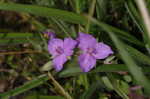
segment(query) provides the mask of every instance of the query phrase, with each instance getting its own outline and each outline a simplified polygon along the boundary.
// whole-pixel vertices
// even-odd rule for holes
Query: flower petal
[[[64,41],[64,51],[67,56],[69,56],[73,54],[73,50],[75,47],[77,43],[76,41],[71,38],[65,38]]]
[[[97,43],[96,46],[96,50],[94,54],[92,55],[97,59],[103,59],[107,57],[111,54],[113,54],[113,52],[109,46],[103,43]]]
[[[67,59],[66,55],[62,54],[62,55],[56,57],[52,60],[53,64],[54,67],[56,71],[58,71],[62,70],[63,66],[63,65],[67,60]]]
[[[48,46],[48,50],[50,54],[52,54],[53,57],[55,57],[60,54],[55,50],[59,47],[62,48],[63,48],[63,40],[55,38],[54,38],[50,40],[49,41]]]
[[[97,42],[95,38],[91,35],[83,33],[80,32],[79,34],[79,38],[78,36],[77,40],[79,43],[78,47],[85,52],[86,52],[88,48],[94,48],[95,47]]]
[[[78,59],[80,67],[83,72],[87,72],[91,70],[95,65],[96,63],[96,59],[88,54],[82,54],[78,57],[80,58]]]

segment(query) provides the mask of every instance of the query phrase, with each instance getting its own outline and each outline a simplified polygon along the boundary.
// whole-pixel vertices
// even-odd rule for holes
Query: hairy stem
[[[58,88],[62,95],[68,99],[72,99],[72,98],[69,94],[69,93],[65,91],[63,87],[57,82],[51,74],[52,73],[48,72],[48,75],[51,80],[52,80],[53,84],[56,88]]]

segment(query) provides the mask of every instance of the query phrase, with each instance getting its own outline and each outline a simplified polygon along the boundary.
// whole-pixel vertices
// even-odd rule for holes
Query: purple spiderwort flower
[[[77,39],[78,43],[79,41],[78,48],[80,48],[82,52],[82,55],[81,53],[78,60],[79,62],[80,68],[81,68],[83,72],[87,72],[93,68],[95,66],[97,58],[98,59],[103,59],[110,55],[111,54],[113,54],[113,52],[109,46],[103,43],[102,42],[98,43],[95,38],[91,35],[83,33],[79,33],[79,37]]]
[[[48,31],[43,32],[46,36],[50,37],[50,39],[57,37],[55,36],[57,35],[53,32],[51,32],[47,30]]]
[[[64,41],[60,39],[56,38],[51,38],[53,39],[49,40],[48,49],[49,53],[52,54],[52,58],[53,58],[52,62],[54,67],[56,71],[60,71],[63,67],[63,64],[68,60],[68,56],[69,57],[73,54],[73,50],[75,47],[77,43],[76,41],[71,38],[65,38]]]

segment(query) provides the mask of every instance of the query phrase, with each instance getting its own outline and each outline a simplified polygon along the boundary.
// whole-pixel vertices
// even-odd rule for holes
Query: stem
[[[146,5],[144,1],[145,0],[136,0],[137,5],[140,11],[142,17],[145,24],[146,29],[147,31],[147,35],[146,33],[147,37],[147,42],[149,46],[147,47],[150,48],[150,27],[149,29],[150,23],[150,19],[148,11],[146,7]]]
[[[49,77],[52,81],[54,86],[59,89],[60,92],[61,90],[62,95],[68,99],[72,99],[72,98],[69,94],[69,93],[65,91],[61,85],[57,82],[51,74],[49,71],[48,74]]]
[[[87,22],[86,29],[86,33],[90,32],[89,31],[90,25],[90,17],[92,17],[94,13],[95,10],[96,0],[93,0],[91,6],[89,10]]]

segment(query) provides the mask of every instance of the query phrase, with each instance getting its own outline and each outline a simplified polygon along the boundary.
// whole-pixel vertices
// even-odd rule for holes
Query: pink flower
[[[78,43],[79,41],[78,48],[80,48],[82,52],[82,54],[80,54],[78,61],[83,72],[87,72],[89,71],[95,66],[97,58],[98,59],[103,59],[107,57],[111,54],[113,54],[113,52],[109,46],[101,42],[102,43],[98,43],[95,38],[91,35],[83,33],[79,33],[79,37],[77,39]]]
[[[54,67],[56,71],[58,71],[62,70],[63,66],[63,64],[69,59],[67,58],[73,54],[73,50],[75,47],[77,43],[76,41],[71,38],[65,38],[64,41],[60,39],[56,38],[51,38],[53,39],[49,40],[48,49],[49,53],[52,54],[53,59],[52,62]]]

